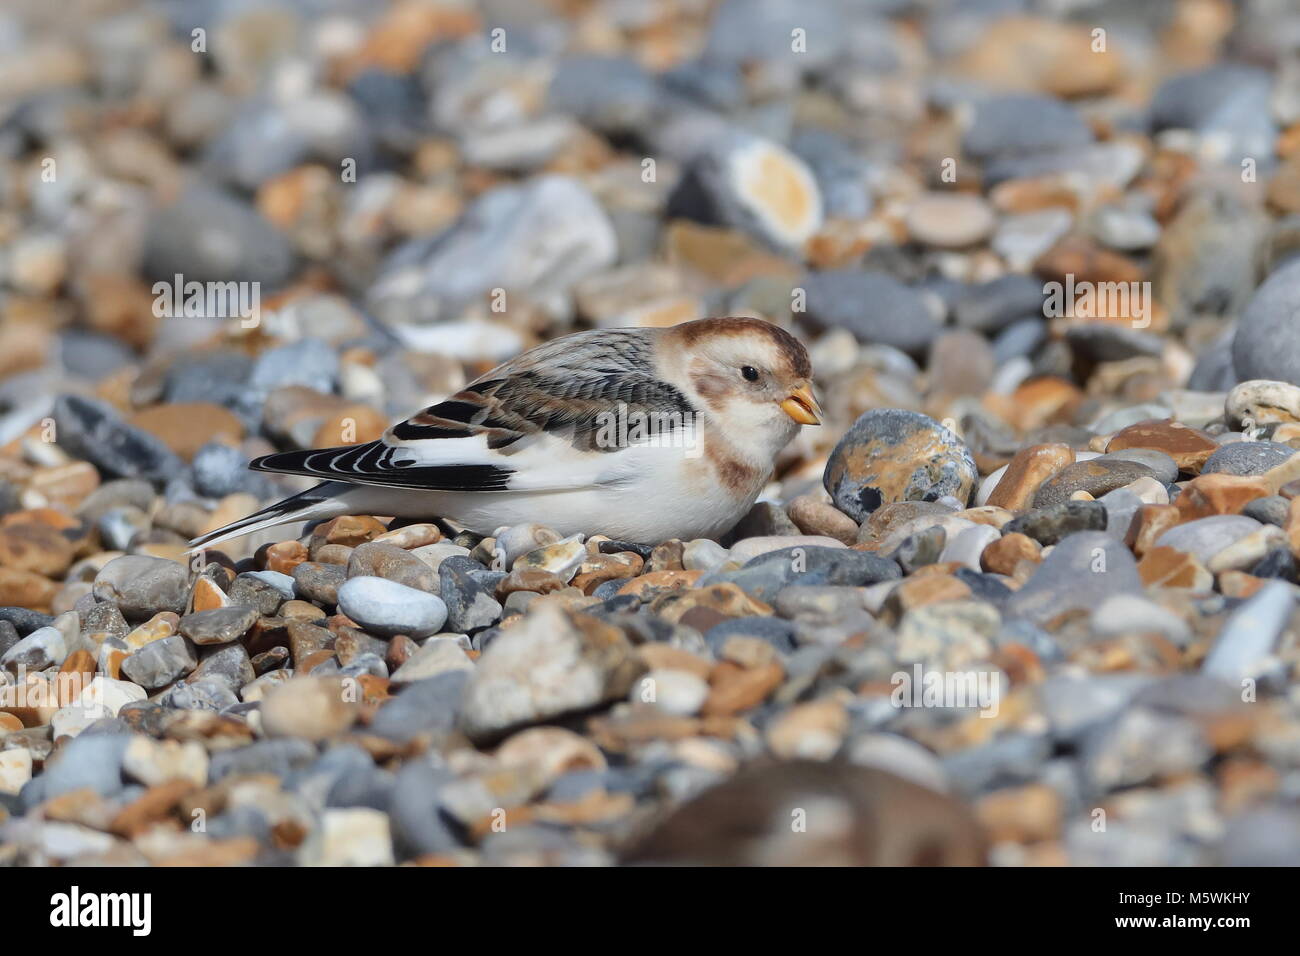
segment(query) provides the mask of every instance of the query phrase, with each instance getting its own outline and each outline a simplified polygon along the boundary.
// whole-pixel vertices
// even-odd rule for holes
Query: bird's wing
[[[653,422],[659,434],[693,420],[693,409],[679,389],[657,378],[648,330],[583,332],[557,339],[491,371],[451,397],[390,428],[381,439],[360,445],[272,454],[252,461],[251,469],[394,487],[448,491],[565,490],[618,482],[636,470],[636,457],[617,429],[619,416]]]

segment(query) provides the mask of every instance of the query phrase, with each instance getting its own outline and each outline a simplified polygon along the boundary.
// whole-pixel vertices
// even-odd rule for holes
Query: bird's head
[[[800,425],[820,425],[821,413],[811,388],[812,369],[806,348],[788,332],[766,321],[749,318],[711,318],[684,323],[665,330],[661,351],[664,377],[683,391],[696,407],[706,412],[736,445],[754,447],[772,455],[791,440]]]

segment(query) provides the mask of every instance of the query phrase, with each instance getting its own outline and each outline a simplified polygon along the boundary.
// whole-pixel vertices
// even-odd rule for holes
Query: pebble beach
[[[1275,866],[1300,862],[1300,10],[1290,0],[544,0],[65,0],[10,0],[0,11],[0,866],[121,866]],[[707,316],[753,316],[781,325],[808,347],[824,423],[800,431],[748,516],[722,538],[637,542],[552,531],[543,515],[483,537],[444,519],[357,515],[260,531],[192,554],[188,542],[315,483],[246,469],[254,456],[365,441],[526,349],[576,330],[670,325]]]

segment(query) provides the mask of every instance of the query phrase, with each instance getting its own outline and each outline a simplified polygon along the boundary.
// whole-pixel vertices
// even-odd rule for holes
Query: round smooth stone
[[[438,632],[447,618],[447,607],[439,597],[378,577],[360,576],[348,579],[339,589],[338,602],[339,610],[366,630],[378,635],[390,637],[401,633],[414,638],[426,637]]]

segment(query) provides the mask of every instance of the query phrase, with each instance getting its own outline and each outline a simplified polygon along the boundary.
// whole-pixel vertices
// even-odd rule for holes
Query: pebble
[[[323,606],[335,606],[338,602],[339,590],[349,577],[349,566],[306,561],[295,566],[292,573],[295,595]]]
[[[425,637],[438,632],[447,618],[447,607],[439,597],[381,578],[366,576],[349,578],[338,592],[339,610],[361,626],[381,636],[404,634],[416,638]]]
[[[1033,503],[1035,507],[1042,508],[1066,502],[1077,492],[1086,492],[1094,498],[1153,474],[1152,469],[1141,463],[1115,458],[1095,458],[1085,461],[1079,461],[1061,470],[1041,485],[1034,496]]]
[[[952,249],[971,246],[987,238],[997,222],[989,205],[980,197],[964,193],[932,193],[921,196],[909,209],[906,221],[908,232],[914,241],[939,248]]]
[[[934,500],[944,495],[953,495],[963,502],[969,500],[978,474],[970,451],[953,433],[925,415],[900,409],[884,409],[867,412],[858,419],[831,452],[823,481],[837,508],[859,523],[884,503],[900,501]]]
[[[1170,128],[1193,130],[1211,144],[1224,160],[1231,164],[1239,164],[1242,157],[1269,156],[1272,152],[1276,129],[1270,117],[1271,78],[1265,71],[1246,66],[1226,63],[1213,65],[1169,78],[1157,89],[1151,102],[1151,122],[1156,131]]]
[[[480,565],[468,558],[450,557],[439,566],[440,594],[447,613],[444,623],[447,629],[459,633],[469,633],[491,625],[500,618],[503,608],[493,595],[497,583],[506,576],[501,572],[483,572]],[[524,560],[516,562],[516,570],[511,574],[524,574],[531,570],[526,556]],[[570,579],[560,573],[557,577],[562,583]]]
[[[122,767],[124,776],[150,787],[159,786],[169,781],[182,780],[196,787],[207,785],[209,757],[201,743],[194,741],[154,740],[148,737],[133,734],[123,754]]]
[[[779,248],[800,246],[822,226],[823,200],[815,177],[802,159],[777,143],[750,135],[724,136],[700,150],[685,171],[667,206],[669,215],[708,224],[725,225],[740,229],[760,240]]]
[[[890,558],[898,563],[906,575],[910,574],[922,567],[935,564],[939,561],[947,543],[947,533],[942,525],[934,525],[908,535],[890,554]],[[963,531],[970,531],[976,529],[968,528]]]
[[[629,695],[631,703],[651,704],[664,713],[677,716],[688,717],[698,713],[710,694],[709,684],[701,677],[687,671],[671,669],[649,670],[634,683]]]
[[[1140,482],[1149,483],[1153,481],[1162,486],[1173,484],[1179,478],[1179,466],[1171,456],[1163,451],[1152,448],[1133,448],[1114,451],[1090,460],[1104,463],[1113,461],[1132,462],[1147,468],[1151,475],[1140,477],[1124,487],[1129,487]]]
[[[1220,446],[1208,436],[1179,422],[1142,422],[1123,429],[1114,435],[1107,444],[1106,451],[1112,453],[1130,449],[1154,449],[1168,454],[1182,471],[1197,475]]]
[[[1242,508],[1241,514],[1246,517],[1252,518],[1264,524],[1271,524],[1285,528],[1288,520],[1289,502],[1286,498],[1276,495],[1253,499]]]
[[[806,318],[822,329],[845,329],[860,342],[884,344],[912,355],[921,355],[941,330],[921,293],[886,274],[844,269],[810,273],[802,279],[802,287],[806,295]]]
[[[954,311],[956,322],[959,327],[987,334],[1006,330],[1019,320],[1034,317],[1035,327],[1041,326],[1045,293],[1042,283],[1026,275],[1008,274],[986,283],[964,287],[955,304]]]
[[[1082,752],[1082,767],[1086,782],[1096,792],[1143,784],[1155,778],[1189,772],[1200,766],[1209,756],[1209,748],[1200,730],[1188,720],[1140,708],[1132,708],[1085,736]]]
[[[145,272],[152,276],[169,281],[177,274],[185,276],[186,281],[237,281],[258,282],[273,288],[285,282],[293,266],[294,254],[287,239],[251,207],[222,190],[195,183],[176,195],[173,201],[156,209],[151,215],[145,239]]]
[[[454,729],[458,720],[469,675],[461,671],[452,671],[409,684],[400,695],[381,706],[370,724],[370,730],[374,733],[398,742],[407,742],[430,733],[447,733]]]
[[[77,395],[63,395],[56,400],[52,412],[58,431],[60,445],[78,457],[91,462],[112,477],[142,479],[159,484],[183,469],[183,462],[162,440],[142,429],[124,422],[115,409],[106,403]]]
[[[474,663],[466,654],[457,638],[435,636],[430,638],[414,654],[392,673],[390,681],[397,684],[426,680],[450,671],[473,671]]]
[[[284,682],[270,690],[261,701],[259,710],[263,730],[269,738],[284,737],[317,741],[326,740],[345,732],[357,718],[357,708],[354,701],[349,700],[350,693],[348,687],[337,679],[326,677],[302,677]]]
[[[191,613],[180,618],[179,632],[196,644],[202,646],[228,644],[239,639],[249,631],[258,620],[258,614],[255,608],[231,606]]]
[[[530,612],[519,624],[500,633],[484,652],[466,690],[460,726],[473,739],[489,739],[515,727],[545,720],[627,696],[640,671],[627,639],[615,628],[583,615],[569,615],[552,604]]]
[[[227,593],[231,604],[256,609],[259,614],[269,617],[277,612],[285,602],[286,594],[279,585],[249,572],[245,572],[237,577]],[[295,579],[281,574],[281,578]],[[290,590],[289,597],[295,596]]]
[[[1238,380],[1271,380],[1300,386],[1300,350],[1290,334],[1288,320],[1300,306],[1300,263],[1292,263],[1276,270],[1255,291],[1238,323],[1232,347],[1233,366]]]
[[[1040,561],[1041,547],[1038,542],[1026,535],[1014,532],[1004,532],[1001,536],[987,545],[980,557],[980,570],[1010,577],[1016,576],[1020,562],[1027,561],[1037,565]]]
[[[757,557],[792,548],[841,548],[845,545],[839,540],[822,536],[804,535],[792,535],[774,536],[748,537],[734,543],[728,554],[729,560],[742,566],[747,564]]]
[[[312,866],[351,867],[391,866],[394,862],[390,824],[387,814],[379,810],[367,808],[326,809],[322,815],[320,824],[299,850],[298,859],[301,865]]]
[[[810,496],[801,496],[790,503],[787,509],[787,513],[798,529],[806,535],[832,538],[851,545],[857,539],[858,527],[854,521],[828,503],[816,499]]]
[[[1008,94],[987,99],[976,107],[970,126],[962,140],[962,148],[967,155],[980,160],[990,160],[1006,154],[1021,155],[1038,151],[1065,149],[1087,145],[1092,141],[1092,135],[1083,119],[1073,107],[1053,97],[1028,94]]]
[[[16,674],[22,669],[31,672],[38,671],[61,664],[68,655],[67,642],[62,632],[57,627],[50,626],[40,628],[13,644],[0,658],[0,666],[5,668]]]
[[[1117,595],[1108,599],[1094,611],[1090,623],[1096,633],[1109,636],[1144,631],[1159,633],[1177,645],[1185,646],[1191,637],[1191,630],[1185,621],[1176,614],[1145,598],[1134,595]]]
[[[1084,531],[1070,535],[1058,543],[1033,575],[1007,602],[1007,615],[1021,616],[1040,623],[1074,609],[1092,609],[1114,594],[1141,593],[1142,586],[1135,560],[1124,545],[1101,531]]]
[[[368,296],[369,307],[380,320],[402,327],[421,326],[454,316],[472,301],[496,288],[506,288],[539,300],[566,292],[575,281],[613,265],[617,255],[617,237],[605,213],[585,187],[569,176],[544,175],[520,184],[502,184],[482,194],[450,229],[432,236],[413,239],[393,251],[382,265]]]
[[[708,539],[695,539],[684,543],[683,553],[683,566],[685,570],[698,571],[712,571],[721,566],[730,556],[729,549],[724,548],[716,542]]]
[[[121,663],[122,673],[135,683],[150,690],[154,690],[165,687],[195,670],[198,664],[197,652],[193,643],[184,636],[175,635],[152,641],[128,656]]]
[[[1075,453],[1069,446],[1061,443],[1050,443],[1025,447],[1017,452],[982,504],[1014,510],[1021,510],[1032,506],[1035,496],[1043,483],[1075,463]]]
[[[1273,667],[1272,655],[1276,644],[1286,627],[1295,609],[1296,600],[1294,589],[1285,582],[1272,582],[1263,588],[1234,612],[1212,646],[1201,667],[1203,673],[1237,683],[1262,676]]]
[[[795,649],[795,629],[790,623],[776,618],[763,616],[731,618],[716,624],[703,634],[707,645],[720,657],[725,656],[725,649],[729,641],[736,637],[760,640],[768,644],[779,654],[793,653]],[[788,594],[790,589],[785,589],[780,594]]]
[[[1261,529],[1261,524],[1253,519],[1238,515],[1215,515],[1186,522],[1165,532],[1155,541],[1156,547],[1170,547],[1192,555],[1207,565],[1217,554]]]
[[[1292,422],[1300,420],[1300,386],[1288,382],[1253,379],[1240,382],[1231,388],[1224,401],[1224,420],[1231,425],[1244,425],[1249,421],[1256,425],[1277,422]]]
[[[705,587],[721,583],[735,583],[750,596],[765,601],[774,597],[782,588],[795,583],[806,586],[844,585],[860,587],[900,577],[900,569],[896,562],[875,554],[844,548],[801,547],[768,552],[757,556],[737,571],[718,571],[698,579],[697,587]]]
[[[392,543],[376,540],[358,545],[352,552],[347,565],[347,577],[366,576],[381,577],[420,591],[434,591],[436,576],[432,569],[409,551]],[[420,541],[420,546],[431,542]]]
[[[1222,474],[1244,476],[1262,475],[1270,469],[1288,461],[1297,451],[1289,445],[1265,441],[1238,441],[1219,446],[1209,457],[1201,470],[1203,474]]]
[[[169,560],[141,555],[127,555],[108,561],[94,579],[94,595],[96,600],[115,604],[128,619],[143,619],[160,609],[183,614],[188,596],[188,572],[185,566]]]
[[[33,760],[31,751],[25,748],[15,748],[0,752],[0,793],[16,796],[20,793],[23,787],[32,777]]]
[[[1044,546],[1054,545],[1069,535],[1083,531],[1106,530],[1108,525],[1107,507],[1101,501],[1065,501],[1057,504],[1033,510],[1008,522],[1001,530],[1006,534],[1023,534]]]
[[[57,759],[47,765],[34,789],[30,787],[24,789],[22,796],[25,805],[31,807],[43,800],[47,800],[82,789],[88,789],[102,796],[111,797],[122,789],[122,769],[124,754],[131,736],[123,734],[83,734],[74,738],[59,751]]]
[[[566,582],[571,580],[587,557],[587,550],[582,541],[576,538],[562,540],[522,554],[511,563],[512,570],[540,570],[555,574]]]

